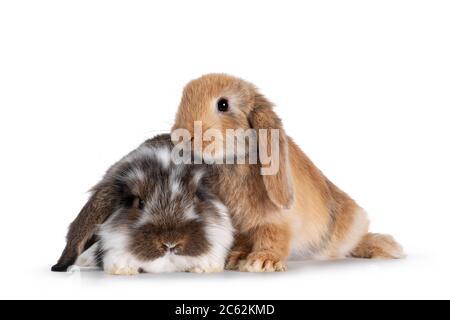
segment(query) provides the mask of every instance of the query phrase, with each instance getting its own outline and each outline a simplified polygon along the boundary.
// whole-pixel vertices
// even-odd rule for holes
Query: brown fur
[[[293,192],[291,179],[289,169],[290,167],[288,161],[288,144],[286,135],[284,132],[281,121],[272,109],[272,105],[263,97],[259,95],[255,97],[254,102],[256,106],[249,115],[249,121],[252,128],[257,129],[276,129],[280,130],[280,149],[279,155],[280,163],[279,172],[275,175],[267,175],[263,176],[263,182],[269,197],[274,204],[283,209],[288,208],[292,205],[293,199]],[[260,150],[267,154],[267,150],[272,150],[271,141],[271,134],[269,130],[267,145],[260,145],[261,149]],[[279,187],[283,185],[283,189]]]
[[[88,247],[92,244],[95,231],[97,226],[105,221],[112,213],[117,205],[117,202],[121,197],[114,185],[110,183],[105,183],[102,181],[92,189],[92,194],[88,201],[84,206],[74,221],[70,225],[66,239],[66,245],[56,265],[52,266],[52,271],[60,272],[64,271],[75,262],[78,256]],[[149,146],[162,146],[171,144],[170,135],[160,135],[146,141],[145,144]],[[105,176],[114,175],[119,169],[119,161],[109,169]],[[140,192],[145,194],[146,190],[134,190],[138,193]]]
[[[97,226],[101,225],[115,212],[114,219],[108,222],[119,230],[129,228],[130,245],[128,250],[143,261],[153,260],[164,255],[167,250],[167,242],[174,245],[173,251],[180,256],[198,257],[209,251],[214,244],[207,236],[206,227],[214,226],[226,228],[228,222],[218,208],[219,200],[212,191],[217,177],[213,167],[202,165],[178,165],[172,164],[168,168],[164,167],[153,153],[141,153],[142,147],[146,146],[152,149],[171,149],[173,146],[170,135],[166,134],[149,140],[111,167],[103,178],[92,190],[92,195],[70,227],[67,237],[67,244],[57,264],[52,267],[52,271],[64,271],[76,261],[80,254],[97,241]],[[185,215],[187,208],[191,208],[201,219],[186,219]],[[152,215],[152,220],[136,227],[136,224],[144,215]],[[171,178],[177,180],[179,191],[172,193]],[[135,172],[141,172],[140,178],[136,178]],[[233,231],[230,227],[230,238]]]
[[[229,208],[235,227],[239,231],[234,248],[229,257],[228,268],[246,271],[284,271],[289,254],[295,247],[304,255],[323,258],[341,258],[347,256],[372,257],[377,256],[394,257],[393,251],[400,251],[400,246],[394,241],[374,241],[373,236],[368,235],[368,221],[363,210],[346,194],[329,181],[284,131],[280,120],[273,110],[273,105],[257,91],[253,85],[243,80],[223,74],[211,74],[192,81],[185,88],[173,129],[184,128],[193,132],[193,121],[202,121],[204,130],[211,128],[221,130],[225,134],[225,129],[279,129],[281,134],[280,149],[280,171],[275,176],[260,176],[260,165],[218,165],[219,175],[218,193]],[[214,111],[214,101],[220,98],[229,98],[233,109],[227,113],[220,114]]]
[[[108,185],[99,185],[93,190],[93,194],[91,197],[82,209],[77,217],[71,224],[66,238],[67,242],[63,252],[56,265],[52,267],[52,271],[66,271],[69,266],[73,265],[78,256],[81,254],[88,245],[96,230],[96,226],[104,222],[110,215],[117,204],[110,200],[117,198],[115,190]]]
[[[357,258],[376,259],[395,259],[402,258],[404,255],[402,251],[399,247],[397,243],[392,236],[388,235],[368,233],[363,237],[358,245],[351,253],[352,256]]]
[[[173,225],[164,225],[164,226],[149,224],[145,225],[134,231],[132,238],[132,243],[130,246],[134,255],[143,261],[154,260],[163,256],[167,249],[164,244],[167,243],[174,243],[176,252],[180,255],[196,257],[207,251],[210,245],[206,237],[203,225],[197,221],[192,221],[185,223],[176,221]],[[131,221],[126,223],[130,224]]]

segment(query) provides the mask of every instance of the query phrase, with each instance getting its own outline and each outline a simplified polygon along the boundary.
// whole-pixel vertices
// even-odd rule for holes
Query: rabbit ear
[[[80,254],[91,246],[95,238],[95,232],[98,225],[103,223],[114,211],[116,204],[113,199],[117,198],[117,192],[111,184],[100,184],[93,189],[93,194],[80,212],[76,219],[72,222],[67,235],[67,243],[63,252],[56,265],[52,266],[52,271],[59,272],[64,272],[72,265],[73,265]]]
[[[293,200],[293,190],[290,172],[290,165],[288,151],[288,138],[285,133],[280,119],[273,110],[273,105],[263,96],[258,94],[255,98],[255,105],[249,116],[249,122],[252,128],[256,129],[259,144],[258,157],[261,167],[261,173],[267,193],[270,199],[274,204],[283,209],[288,209],[292,206]],[[261,158],[265,156],[271,156],[271,163],[264,163]],[[278,165],[272,173],[269,169],[277,161]]]

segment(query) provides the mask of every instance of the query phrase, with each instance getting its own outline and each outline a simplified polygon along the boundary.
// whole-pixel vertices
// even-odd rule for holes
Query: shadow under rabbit
[[[227,271],[216,273],[193,273],[185,272],[163,273],[144,273],[134,276],[120,276],[107,274],[98,268],[87,268],[73,267],[65,274],[69,277],[79,277],[88,280],[98,280],[107,279],[111,280],[126,279],[130,280],[147,279],[166,281],[180,280],[219,279],[228,280],[236,278],[250,277],[251,278],[286,277],[293,274],[328,271],[339,269],[359,268],[389,266],[400,263],[403,260],[372,260],[348,258],[339,260],[306,260],[288,261],[288,272],[264,273],[253,273],[233,271]]]

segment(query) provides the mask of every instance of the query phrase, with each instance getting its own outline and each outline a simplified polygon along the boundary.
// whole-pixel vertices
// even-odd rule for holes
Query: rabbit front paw
[[[249,255],[246,260],[240,262],[239,271],[246,272],[283,272],[287,271],[287,266],[285,262],[281,260],[278,256],[270,252],[261,251],[263,252],[254,252]]]
[[[111,275],[124,275],[128,276],[137,275],[140,273],[138,268],[130,266],[120,266],[114,265],[108,268],[105,268],[105,272]]]
[[[205,267],[201,266],[195,266],[197,267],[190,268],[188,271],[188,272],[193,273],[219,273],[224,271],[224,267],[222,266],[209,266]]]

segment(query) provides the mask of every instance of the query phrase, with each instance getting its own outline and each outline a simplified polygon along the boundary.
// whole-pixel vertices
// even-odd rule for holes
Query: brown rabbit
[[[279,137],[279,169],[276,175],[260,175],[262,163],[238,165],[218,165],[220,178],[217,188],[217,192],[230,211],[235,228],[239,232],[233,249],[229,257],[227,268],[253,272],[286,271],[286,262],[291,255],[321,259],[336,259],[350,256],[364,258],[399,258],[403,256],[402,248],[391,236],[369,233],[369,220],[365,211],[353,200],[325,177],[322,173],[283,130],[282,122],[273,110],[273,105],[250,83],[238,78],[222,74],[209,74],[191,82],[185,87],[173,129],[186,129],[190,134],[194,135],[194,121],[201,121],[202,130],[214,129],[219,130],[225,137],[227,129],[254,129],[259,132],[263,129],[278,129]],[[271,131],[269,130],[268,143],[259,146],[259,151],[267,151],[271,149]],[[202,151],[201,156],[205,160],[215,156]],[[202,145],[207,148],[211,143],[203,140]],[[174,143],[180,142],[173,135]]]

